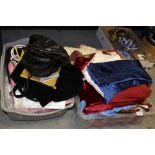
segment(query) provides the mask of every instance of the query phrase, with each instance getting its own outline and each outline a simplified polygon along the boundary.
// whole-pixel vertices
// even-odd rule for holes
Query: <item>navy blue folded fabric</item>
[[[106,103],[110,102],[111,99],[118,93],[130,87],[137,86],[141,84],[151,85],[152,81],[152,79],[151,78],[143,68],[138,60],[119,60],[115,61],[102,63],[92,63],[88,65],[87,69],[90,76],[93,81],[97,84],[100,89],[104,94],[104,98]]]

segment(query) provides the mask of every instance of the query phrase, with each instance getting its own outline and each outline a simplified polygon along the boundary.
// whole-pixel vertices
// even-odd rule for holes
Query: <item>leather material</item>
[[[38,35],[31,35],[29,41],[29,42],[25,49],[25,54],[23,57],[22,62],[27,70],[33,75],[39,77],[43,77],[48,76],[55,72],[61,67],[70,63],[68,54],[67,53],[64,48],[60,46],[55,42],[52,40],[51,40],[44,36]]]

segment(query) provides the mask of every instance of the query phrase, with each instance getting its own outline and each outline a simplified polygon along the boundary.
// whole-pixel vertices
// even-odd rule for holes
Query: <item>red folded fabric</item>
[[[90,61],[92,59],[83,57],[77,57],[75,61],[75,64],[74,65],[79,69],[82,71]]]
[[[114,96],[110,103],[106,104],[104,101],[103,97],[99,94],[98,94],[94,88],[85,81],[83,83],[83,90],[81,94],[80,95],[80,101],[85,100],[86,104],[86,106],[83,111],[85,114],[102,112],[108,110],[113,109],[111,108],[117,107],[129,105],[136,104],[141,104],[146,98],[150,96],[152,91],[151,91],[150,87],[144,84],[134,87],[129,88],[121,92]]]
[[[89,84],[85,81],[83,81],[83,90],[80,94],[80,101],[85,100],[86,104],[86,106],[83,111],[85,114],[102,112],[108,110],[113,109],[111,108],[117,107],[129,105],[136,104],[141,104],[145,99],[151,95],[151,91],[152,92],[150,87],[144,84],[135,87],[131,87],[119,93],[114,96],[110,103],[108,103],[108,104],[104,102],[104,98]],[[88,58],[82,57],[78,57],[75,62],[75,66],[81,70],[82,71],[89,62],[91,60]]]

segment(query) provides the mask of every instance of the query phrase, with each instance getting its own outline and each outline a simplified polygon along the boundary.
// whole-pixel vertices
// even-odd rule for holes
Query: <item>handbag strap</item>
[[[25,97],[29,99],[35,101],[39,101],[37,99],[32,96],[34,95],[31,95],[28,93],[29,89],[29,85],[30,79],[32,76],[32,74],[30,74],[29,73],[28,78],[25,82],[26,83],[20,82],[18,82],[13,89],[13,93],[16,98],[20,98]],[[21,93],[20,94],[16,94],[17,90]]]

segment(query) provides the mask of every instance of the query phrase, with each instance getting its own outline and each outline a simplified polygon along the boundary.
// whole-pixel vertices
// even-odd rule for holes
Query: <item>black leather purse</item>
[[[55,42],[44,36],[38,35],[31,35],[29,41],[29,42],[25,49],[25,54],[23,57],[22,62],[27,70],[33,75],[39,77],[45,77],[50,75],[55,72],[61,67],[65,65],[70,63],[69,56],[63,47],[60,46]]]

